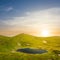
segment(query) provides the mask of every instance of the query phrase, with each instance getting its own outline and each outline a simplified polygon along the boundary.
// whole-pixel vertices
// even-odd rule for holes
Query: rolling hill
[[[8,37],[0,35],[0,60],[12,60],[10,59],[15,60],[34,60],[32,59],[37,60],[49,60],[47,59],[53,60],[57,60],[58,57],[58,60],[60,59],[60,56],[57,56],[55,53],[55,51],[60,51],[60,36],[46,37],[37,37],[26,34],[20,34],[12,37]],[[28,54],[20,52],[16,52],[17,48],[18,50],[20,48],[30,48],[43,49],[48,50],[48,53],[39,55],[39,54],[35,55],[31,54],[33,55],[29,54]],[[60,53],[59,52],[59,54],[60,54]]]

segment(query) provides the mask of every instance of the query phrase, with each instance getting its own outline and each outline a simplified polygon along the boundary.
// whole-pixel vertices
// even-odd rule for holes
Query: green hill
[[[37,37],[25,34],[22,34],[15,36],[11,38],[11,42],[14,42],[14,46],[17,48],[20,47],[18,48],[25,47],[36,48],[49,49],[47,50],[51,49],[54,49],[59,50],[60,48],[60,37],[57,36],[53,37]]]
[[[0,35],[0,60],[34,60],[32,59],[37,60],[49,60],[47,59],[53,60],[57,60],[58,59],[59,60],[60,58],[60,56],[57,55],[56,50],[58,53],[60,50],[60,36],[46,37],[37,37],[25,34],[20,34],[12,37],[8,37]],[[40,54],[39,56],[39,54],[35,55],[28,54],[20,52],[16,52],[17,48],[18,50],[20,48],[30,48],[43,49],[48,50],[48,53],[44,54]],[[60,53],[59,53],[59,54],[60,54]]]

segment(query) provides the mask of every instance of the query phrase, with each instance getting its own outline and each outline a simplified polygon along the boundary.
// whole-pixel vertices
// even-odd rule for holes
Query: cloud
[[[30,15],[30,12],[26,12],[26,15]]]
[[[4,10],[8,12],[9,11],[13,10],[13,7],[8,7]]]
[[[7,20],[3,20],[1,25],[0,26],[0,27],[4,25],[3,24],[6,26],[3,26],[7,28],[8,25],[9,29],[13,29],[17,28],[18,29],[22,29],[23,27],[23,29],[27,28],[30,29],[28,28],[34,29],[35,28],[40,30],[41,29],[45,28],[52,29],[57,29],[55,28],[60,29],[60,8],[49,8],[51,9],[47,9],[38,11],[28,12],[26,12],[27,15],[26,16],[18,17],[14,17],[11,19]],[[10,7],[6,10],[9,11],[13,9],[14,8]],[[0,23],[1,23],[1,22],[0,21]]]

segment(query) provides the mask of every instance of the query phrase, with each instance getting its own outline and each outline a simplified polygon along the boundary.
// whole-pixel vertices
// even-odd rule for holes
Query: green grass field
[[[21,34],[13,37],[9,37],[3,36],[0,35],[0,60],[60,60],[60,36],[46,37],[37,37],[25,34]],[[20,52],[16,52],[17,48],[18,50],[20,48],[33,48],[40,49],[44,49],[48,51],[47,53],[39,54],[29,54]]]

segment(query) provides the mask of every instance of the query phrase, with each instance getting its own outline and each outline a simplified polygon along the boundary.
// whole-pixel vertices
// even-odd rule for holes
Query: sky
[[[41,36],[41,32],[46,31],[48,31],[50,36],[60,36],[60,0],[0,0],[0,35],[9,35],[10,36],[22,33],[31,34],[32,35]]]

